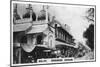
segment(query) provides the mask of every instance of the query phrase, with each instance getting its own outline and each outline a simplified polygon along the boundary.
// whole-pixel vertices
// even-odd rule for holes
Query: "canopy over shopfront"
[[[32,24],[30,23],[25,23],[21,24],[17,24],[13,25],[13,32],[18,32],[25,31],[30,27],[31,27]]]
[[[40,24],[42,25],[33,25],[31,30],[26,33],[27,34],[39,33],[43,32],[48,28],[47,24],[42,24],[44,25]]]

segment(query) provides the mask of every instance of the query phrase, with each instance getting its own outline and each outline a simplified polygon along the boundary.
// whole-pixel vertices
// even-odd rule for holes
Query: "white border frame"
[[[36,65],[49,64],[54,64],[67,63],[71,63],[84,62],[92,62],[96,61],[96,6],[95,5],[91,5],[77,4],[73,4],[59,3],[54,3],[44,2],[30,1],[21,1],[17,0],[19,1],[14,0],[16,1],[11,0],[10,5],[10,18],[11,16],[10,20],[11,18],[10,22],[11,26],[10,24],[10,54],[11,52],[10,57],[10,65],[13,66],[25,66]],[[31,4],[42,5],[47,5],[58,6],[62,7],[60,6],[67,6],[65,5],[75,7],[77,6],[78,7],[82,6],[80,7],[90,8],[91,7],[95,9],[95,16],[94,29],[94,59],[92,60],[81,60],[73,61],[69,61],[65,62],[67,61],[63,62],[59,62],[59,63],[56,62],[52,63],[54,62],[40,63],[34,63],[20,64],[13,64],[13,18],[12,20],[13,16],[13,11],[12,13],[13,9],[13,3],[27,4]]]

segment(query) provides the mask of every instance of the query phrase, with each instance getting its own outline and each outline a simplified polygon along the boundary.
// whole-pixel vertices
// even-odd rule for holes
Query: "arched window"
[[[50,40],[50,44],[52,48],[52,40]]]
[[[48,39],[49,43],[49,47],[52,47],[53,45],[53,36],[51,35],[48,37],[49,41]]]
[[[37,38],[37,46],[39,44],[43,44],[43,41],[42,43],[43,39],[42,35],[38,35]]]

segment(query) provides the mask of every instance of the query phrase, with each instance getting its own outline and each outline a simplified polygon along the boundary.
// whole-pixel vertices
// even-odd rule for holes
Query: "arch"
[[[53,45],[53,35],[49,33],[48,41],[49,47],[52,47]]]

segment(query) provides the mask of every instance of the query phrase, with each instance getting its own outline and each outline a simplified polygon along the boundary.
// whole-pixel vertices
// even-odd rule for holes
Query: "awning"
[[[26,52],[31,52],[36,46],[33,44],[21,44],[22,49]]]
[[[33,25],[31,30],[25,34],[27,34],[38,33],[44,32],[47,28],[47,24],[42,24],[44,25]]]
[[[65,43],[59,41],[55,41],[57,47],[57,45],[67,46],[74,47],[76,46],[74,45],[73,45]]]
[[[48,47],[42,44],[41,45],[31,44],[21,44],[22,49],[26,52],[30,52],[34,50],[35,51],[37,51],[37,49],[41,51],[51,50],[49,49],[51,48],[46,48]]]
[[[25,23],[21,24],[17,24],[13,25],[13,32],[18,32],[27,30],[30,26],[31,27],[32,24],[30,23]]]

